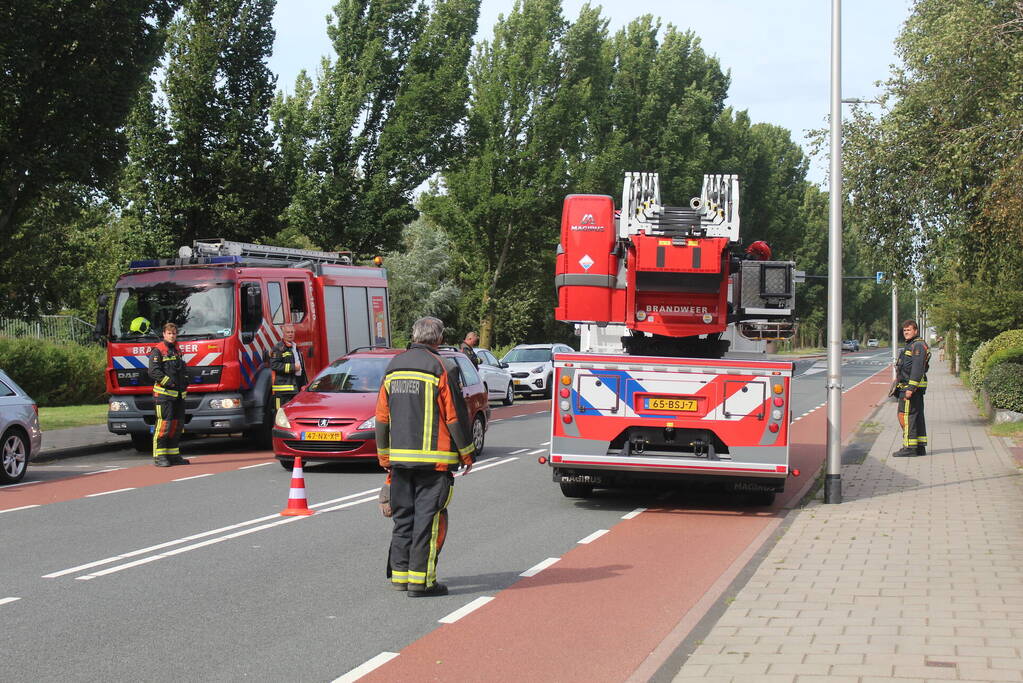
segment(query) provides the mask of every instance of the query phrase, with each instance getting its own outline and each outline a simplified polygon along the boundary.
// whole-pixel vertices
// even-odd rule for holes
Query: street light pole
[[[829,246],[827,398],[828,410],[827,448],[824,499],[825,504],[841,504],[841,399],[842,393],[841,356],[842,308],[842,193],[841,30],[841,0],[832,0],[831,100],[830,115],[830,189]]]
[[[895,277],[893,272],[892,278],[891,317],[891,344],[892,366],[892,374],[893,380],[896,379],[898,356],[900,333],[898,315],[897,292],[897,287],[895,283]]]

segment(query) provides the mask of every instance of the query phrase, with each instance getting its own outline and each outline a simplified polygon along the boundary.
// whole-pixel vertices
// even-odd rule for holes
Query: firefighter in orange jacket
[[[395,357],[387,367],[376,405],[376,440],[380,465],[390,472],[390,502],[393,524],[389,561],[392,588],[407,591],[410,597],[448,594],[447,587],[437,581],[436,564],[446,531],[446,509],[453,493],[453,471],[463,464],[467,474],[474,463],[474,446],[467,433],[468,418],[456,364],[438,354],[436,350],[443,338],[443,322],[428,316],[414,322],[409,350]]]
[[[153,391],[156,414],[153,448],[154,465],[161,467],[190,464],[188,460],[179,455],[179,441],[185,415],[184,404],[188,382],[185,362],[182,358],[176,344],[177,326],[169,322],[163,326],[163,341],[152,348],[149,357],[149,375],[153,382]]]
[[[276,410],[288,403],[303,387],[306,377],[304,361],[300,350],[294,342],[295,336],[295,327],[290,323],[282,326],[282,340],[271,349],[269,365],[273,373],[272,389]]]

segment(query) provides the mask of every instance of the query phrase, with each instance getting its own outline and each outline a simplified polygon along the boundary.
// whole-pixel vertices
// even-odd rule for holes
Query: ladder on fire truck
[[[649,235],[662,235],[666,237],[727,237],[732,244],[738,242],[740,225],[738,209],[739,199],[739,180],[736,174],[704,174],[701,196],[692,198],[689,207],[676,207],[666,206],[661,203],[659,187],[659,174],[651,172],[628,172],[625,176],[623,187],[623,202],[619,227],[619,238],[625,239],[642,231]]]
[[[205,240],[195,240],[192,247],[182,247],[179,253],[180,258],[201,257],[234,256],[244,259],[266,260],[291,264],[301,264],[305,265],[320,264],[353,265],[351,252],[333,252],[273,246],[240,242],[223,239],[207,239]]]

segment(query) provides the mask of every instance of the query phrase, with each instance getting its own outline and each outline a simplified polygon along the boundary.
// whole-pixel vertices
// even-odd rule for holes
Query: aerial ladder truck
[[[758,503],[769,504],[788,478],[791,362],[726,358],[728,342],[720,338],[731,323],[747,338],[766,340],[790,338],[794,331],[794,288],[799,276],[793,262],[772,260],[769,246],[756,241],[743,250],[739,238],[739,178],[734,175],[704,175],[702,193],[683,207],[667,206],[661,202],[658,174],[633,172],[625,175],[620,212],[615,210],[613,198],[605,195],[571,195],[565,198],[556,264],[557,320],[583,325],[621,326],[627,333],[621,340],[625,354],[556,354],[550,453],[545,460],[566,497],[588,497],[595,487],[614,486],[633,479],[680,479],[716,484],[748,495]]]

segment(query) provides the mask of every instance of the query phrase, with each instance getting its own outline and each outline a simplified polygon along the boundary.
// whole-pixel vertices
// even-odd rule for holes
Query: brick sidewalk
[[[795,519],[701,644],[688,659],[674,680],[828,682],[898,680],[1023,681],[1023,475],[1013,462],[1003,439],[989,436],[968,391],[937,362],[930,371],[926,407],[931,455],[913,458],[891,458],[902,442],[893,402],[875,417],[883,428],[862,464],[843,467],[843,504],[825,506],[820,498],[793,514]]]

